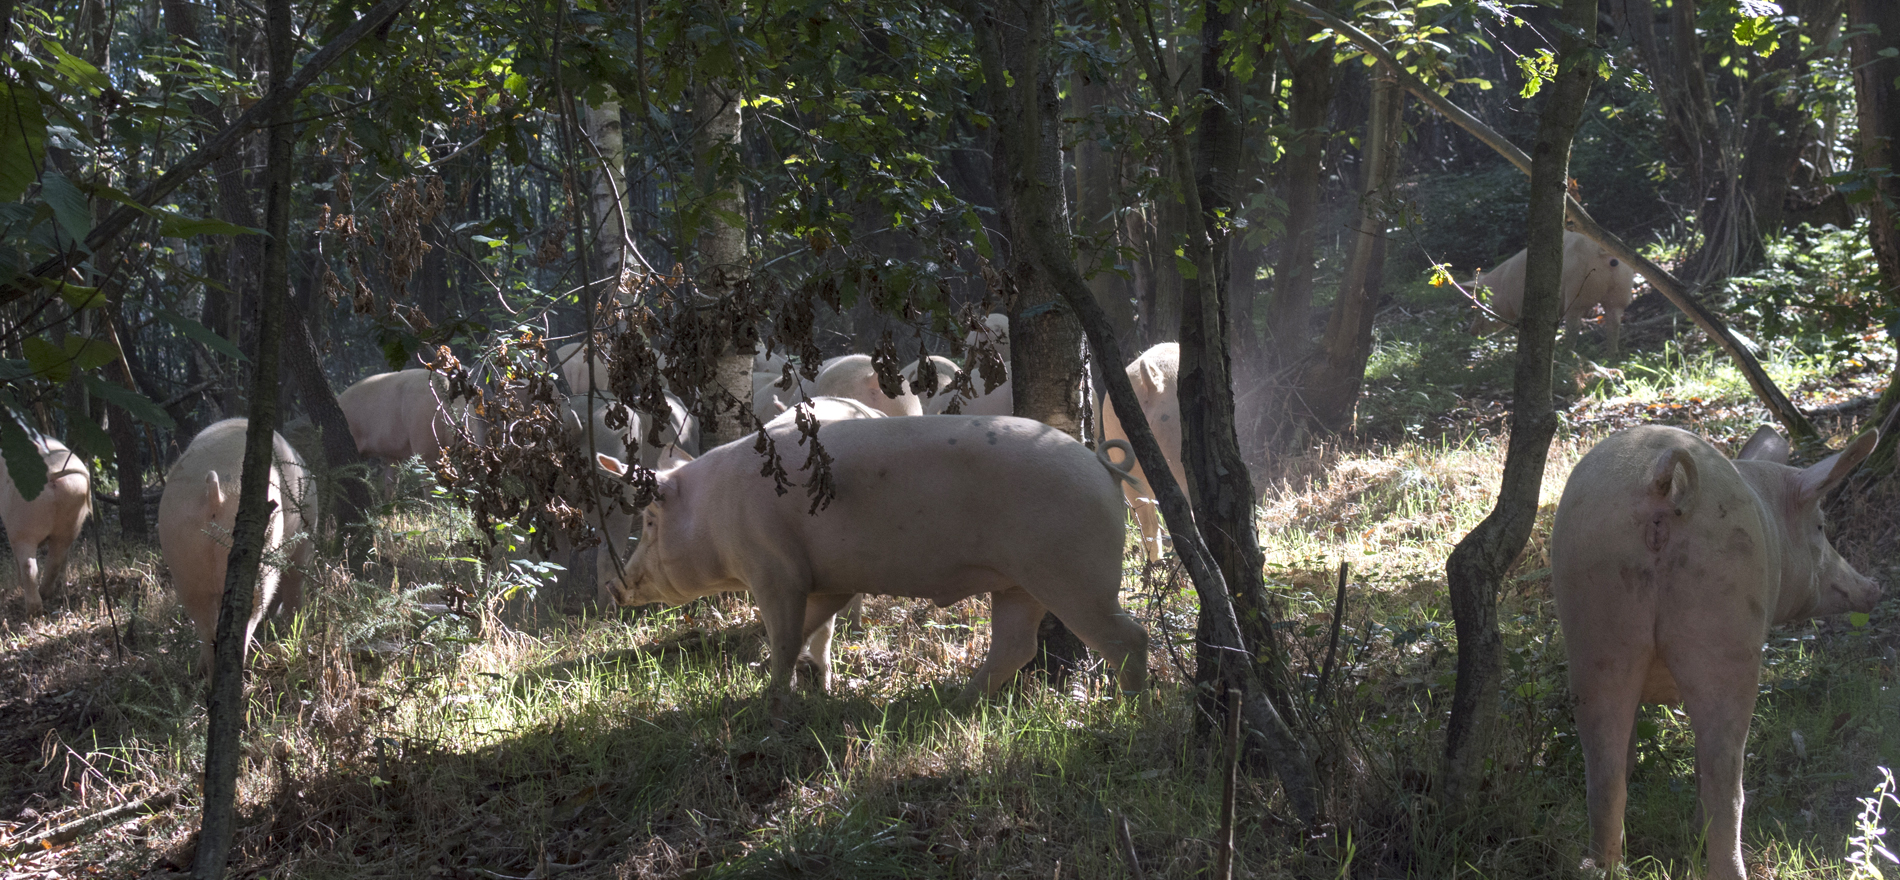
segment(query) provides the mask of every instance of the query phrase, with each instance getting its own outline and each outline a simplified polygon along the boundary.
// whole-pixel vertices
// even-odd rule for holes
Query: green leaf
[[[1774,30],[1766,17],[1741,18],[1734,26],[1732,34],[1736,43],[1745,46],[1751,46],[1759,40],[1772,34]]]
[[[974,244],[979,254],[986,260],[994,260],[994,255],[993,249],[987,235],[982,226],[980,218],[974,208],[966,208],[963,212],[963,219],[972,236]]]
[[[111,87],[110,81],[99,69],[90,62],[71,54],[56,42],[48,41],[42,44],[57,60],[56,68],[67,80],[78,85],[80,89],[92,94],[96,94]]]
[[[27,360],[33,367],[36,374],[56,384],[64,384],[72,376],[72,361],[64,349],[41,337],[36,336],[23,339],[21,348]]]
[[[18,200],[37,177],[44,158],[46,123],[37,95],[31,90],[0,81],[0,201],[9,202]]]
[[[1850,612],[1848,618],[1851,626],[1858,628],[1863,628],[1869,625],[1871,619],[1869,613],[1859,612]]]
[[[71,283],[66,275],[57,277],[37,277],[33,279],[50,292],[56,293],[73,309],[77,311],[102,305],[106,302],[99,288],[83,286]]]
[[[83,241],[91,229],[91,212],[88,198],[77,186],[60,174],[49,171],[41,179],[42,186],[41,197],[52,209],[62,231],[75,243]]]
[[[221,354],[240,362],[247,362],[247,359],[238,347],[229,340],[219,335],[201,323],[165,308],[155,308],[154,315],[192,339]]]
[[[202,235],[264,235],[264,230],[244,226],[212,218],[194,218],[165,212],[159,226],[159,234],[163,236],[186,238]]]
[[[8,475],[23,498],[29,501],[37,498],[47,483],[48,474],[44,459],[36,445],[26,431],[16,420],[13,412],[0,407],[0,457],[3,457]]]
[[[162,408],[142,395],[106,381],[97,376],[87,375],[82,378],[89,391],[96,396],[123,409],[139,420],[164,428],[176,427],[174,421]]]
[[[114,450],[110,436],[85,412],[68,411],[68,444],[84,459],[97,459],[109,465],[114,459]]]
[[[1196,280],[1198,276],[1198,267],[1193,261],[1186,258],[1181,250],[1177,249],[1175,254],[1177,271],[1184,280]]]
[[[118,347],[108,340],[83,337],[75,334],[68,336],[64,342],[64,348],[69,359],[82,371],[93,371],[118,359],[120,355]]]

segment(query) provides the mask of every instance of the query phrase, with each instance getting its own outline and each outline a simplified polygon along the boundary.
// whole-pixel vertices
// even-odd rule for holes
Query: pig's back
[[[804,556],[818,592],[867,592],[924,597],[945,603],[1010,583],[1033,582],[1054,567],[1101,568],[1112,582],[1119,572],[1123,513],[1120,490],[1093,452],[1069,436],[1033,420],[1010,417],[922,416],[837,422],[823,427],[818,438],[832,458],[833,499],[828,507],[811,516],[809,496],[799,490],[776,496],[770,479],[758,477],[758,459],[749,444],[729,445],[714,453],[747,456],[728,472],[749,474],[749,491],[735,493],[750,510],[733,512],[735,519],[761,517],[746,533],[764,536],[782,552]],[[774,432],[789,469],[802,461],[793,431]]]

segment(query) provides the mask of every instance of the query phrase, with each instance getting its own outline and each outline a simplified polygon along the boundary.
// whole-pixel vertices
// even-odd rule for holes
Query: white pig
[[[1179,343],[1159,343],[1145,351],[1126,367],[1126,372],[1157,442],[1178,485],[1188,492],[1182,461],[1182,428],[1178,393]],[[1122,487],[1129,505],[1133,510],[1141,536],[1142,549],[1150,561],[1158,561],[1162,555],[1163,524],[1153,490],[1139,464],[1129,455],[1130,473],[1137,480]],[[1112,404],[1104,394],[1099,403],[1103,438],[1126,440],[1126,433]]]
[[[886,414],[850,398],[818,396],[793,406],[765,423],[768,431],[783,427],[791,427],[795,430],[797,413],[801,407],[808,408],[820,425],[829,424],[838,421],[886,417]]]
[[[923,414],[921,402],[915,394],[910,392],[907,381],[903,383],[901,396],[894,398],[885,395],[880,388],[870,355],[854,354],[828,360],[816,378],[814,392],[818,395],[852,398],[891,416],[914,416]]]
[[[1601,304],[1604,309],[1608,353],[1617,353],[1622,315],[1633,298],[1634,270],[1593,241],[1576,232],[1565,231],[1563,269],[1561,284],[1561,312],[1573,337],[1581,332],[1582,320],[1592,307]],[[1491,289],[1489,307],[1502,321],[1516,323],[1521,313],[1528,250],[1522,250],[1490,271],[1477,276],[1473,285]],[[1473,321],[1471,333],[1484,333],[1500,325],[1481,312]]]
[[[1552,587],[1565,640],[1581,746],[1585,757],[1592,861],[1613,873],[1622,859],[1623,817],[1638,702],[1684,703],[1695,734],[1697,789],[1713,879],[1741,880],[1742,759],[1759,684],[1761,652],[1769,626],[1800,618],[1873,608],[1880,588],[1843,561],[1826,538],[1819,501],[1874,448],[1878,433],[1863,434],[1841,452],[1803,470],[1786,466],[1787,445],[1764,428],[1733,463],[1696,434],[1653,424],[1616,433],[1595,446],[1571,471],[1557,510],[1550,540]]]
[[[338,395],[337,401],[347,420],[353,440],[361,454],[391,462],[400,462],[412,456],[421,456],[425,462],[433,461],[456,431],[451,419],[459,417],[464,407],[444,401],[442,384],[429,369],[413,368],[395,372],[375,374],[358,381]]]
[[[601,352],[597,346],[595,357],[591,360],[584,356],[585,343],[577,341],[561,345],[555,351],[555,360],[573,396],[586,395],[590,390],[598,389],[604,392],[608,389],[608,369]]]
[[[817,394],[815,383],[804,379],[801,375],[796,377],[796,386],[786,383],[782,368],[777,372],[756,372],[752,373],[753,393],[753,413],[760,422],[769,421],[797,402]]]
[[[158,529],[162,553],[181,601],[201,640],[201,655],[208,675],[238,506],[248,419],[236,418],[213,423],[195,437],[169,471],[160,503]],[[313,548],[305,532],[316,519],[316,492],[303,460],[283,436],[273,432],[273,463],[267,496],[273,504],[264,541],[267,552],[253,597],[253,609],[244,629],[244,651],[248,651],[255,629],[274,601],[287,613],[294,613],[301,603],[302,570],[312,560]],[[273,557],[289,561],[287,566],[272,565]]]
[[[735,440],[659,477],[659,499],[643,510],[643,540],[612,588],[620,604],[679,603],[722,591],[749,590],[760,609],[770,644],[771,691],[778,695],[791,685],[801,644],[808,649],[819,690],[829,682],[828,650],[835,615],[856,592],[908,596],[946,605],[985,591],[992,595],[991,651],[964,693],[965,701],[996,690],[1035,654],[1037,626],[1047,609],[1116,667],[1123,692],[1138,692],[1146,685],[1146,632],[1119,607],[1122,508],[1114,482],[1123,472],[1063,433],[1033,420],[1004,417],[935,416],[841,421],[824,427],[819,438],[831,456],[835,494],[828,506],[813,515],[806,492],[776,493],[748,439]],[[782,446],[794,444],[795,429],[769,428]],[[625,464],[603,456],[599,463],[611,473],[625,473]]]
[[[1009,323],[1007,315],[1000,313],[991,313],[986,316],[983,329],[970,331],[966,336],[966,345],[973,345],[985,337],[994,342],[994,347],[1005,366],[1011,363],[1011,348],[1009,334]]]
[[[959,402],[958,415],[1011,415],[1013,411],[1013,389],[1008,379],[999,385],[980,392],[974,399],[967,399],[949,389],[958,371],[956,364],[948,358],[932,355],[929,359],[939,378],[934,395],[923,395],[921,383],[917,381],[919,363],[914,361],[903,369],[902,374],[922,401],[924,414],[936,415],[945,413],[953,400]],[[983,379],[978,375],[972,375],[972,382],[979,389],[983,389]]]
[[[84,462],[59,441],[33,432],[28,433],[46,466],[48,480],[38,495],[30,501],[24,498],[8,472],[3,456],[0,462],[0,524],[4,524],[12,550],[26,613],[31,616],[43,613],[42,596],[63,585],[69,550],[90,512],[90,474]],[[48,560],[43,572],[38,571],[38,552],[43,543],[48,549]]]

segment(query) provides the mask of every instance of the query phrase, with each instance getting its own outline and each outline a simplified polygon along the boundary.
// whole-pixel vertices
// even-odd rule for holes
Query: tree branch
[[[273,86],[269,93],[192,154],[133,196],[139,206],[150,206],[160,201],[208,165],[229,151],[241,137],[264,124],[274,112],[297,98],[322,72],[339,60],[371,32],[387,24],[411,0],[383,0],[327,45],[321,48],[280,85]],[[144,208],[123,204],[93,228],[80,248],[67,250],[36,265],[26,276],[27,280],[54,276],[66,270],[77,255],[97,252],[145,212]],[[17,279],[0,290],[0,305],[17,300],[40,288],[37,284],[23,284]]]

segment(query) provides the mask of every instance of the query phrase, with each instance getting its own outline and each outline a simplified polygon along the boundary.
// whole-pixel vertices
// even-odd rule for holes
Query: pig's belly
[[[954,559],[931,553],[905,553],[902,547],[856,553],[841,551],[813,558],[811,592],[817,594],[841,594],[864,593],[928,599],[941,607],[974,595],[1005,589],[1015,585],[996,565],[967,559]]]

